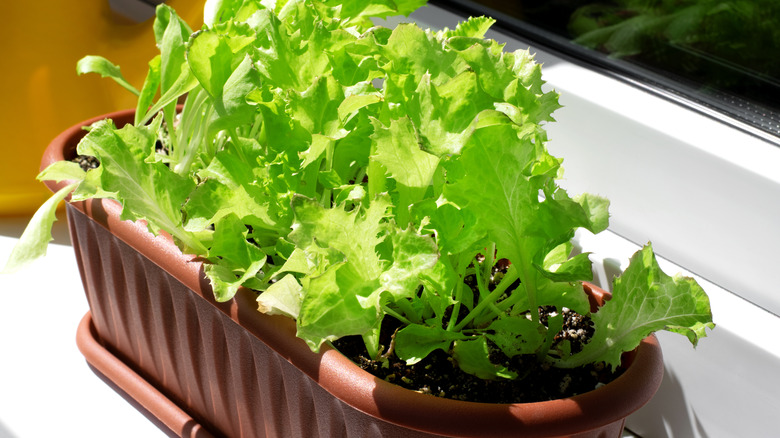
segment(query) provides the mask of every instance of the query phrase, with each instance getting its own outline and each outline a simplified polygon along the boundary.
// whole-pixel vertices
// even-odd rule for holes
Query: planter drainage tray
[[[101,344],[93,323],[91,312],[86,312],[79,325],[76,338],[79,349],[92,369],[116,391],[162,430],[170,435],[191,438],[209,438],[213,436],[197,421],[119,358]]]

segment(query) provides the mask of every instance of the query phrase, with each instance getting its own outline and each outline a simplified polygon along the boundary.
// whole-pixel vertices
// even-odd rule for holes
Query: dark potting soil
[[[80,166],[85,172],[91,169],[97,168],[100,164],[97,158],[93,156],[83,155],[77,155],[72,161],[80,165]]]
[[[460,370],[449,354],[441,350],[436,350],[424,359],[413,365],[408,365],[394,354],[377,361],[368,356],[362,338],[357,335],[338,339],[333,344],[339,351],[368,372],[384,380],[415,391],[451,399],[488,403],[527,403],[565,398],[590,391],[617,378],[620,372],[613,373],[601,363],[570,369],[560,369],[539,362],[535,355],[522,355],[508,358],[496,349],[490,361],[501,364],[520,376],[514,380],[483,380]],[[556,342],[568,339],[572,344],[572,351],[577,351],[593,332],[589,318],[564,309],[564,327],[556,338]],[[382,328],[381,344],[386,347],[392,343],[392,336],[398,324],[387,316]],[[542,308],[542,316],[554,312],[555,308]]]

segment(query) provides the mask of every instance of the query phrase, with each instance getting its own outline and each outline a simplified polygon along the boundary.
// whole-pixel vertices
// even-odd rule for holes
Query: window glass
[[[472,15],[490,15],[498,20],[497,26],[513,32],[531,43],[557,50],[579,61],[598,65],[628,78],[663,91],[665,95],[695,103],[698,107],[717,112],[769,134],[774,142],[780,135],[780,62],[777,55],[780,47],[780,1],[774,0],[468,0],[439,0],[432,3]]]

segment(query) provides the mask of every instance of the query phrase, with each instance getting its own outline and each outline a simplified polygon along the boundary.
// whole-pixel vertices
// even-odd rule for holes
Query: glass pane
[[[433,3],[472,15],[486,14],[499,20],[498,26],[511,30],[532,43],[559,50],[581,61],[596,64],[676,95],[682,95],[707,109],[714,109],[774,135],[780,135],[780,62],[777,55],[780,44],[780,0],[610,0],[440,0]]]

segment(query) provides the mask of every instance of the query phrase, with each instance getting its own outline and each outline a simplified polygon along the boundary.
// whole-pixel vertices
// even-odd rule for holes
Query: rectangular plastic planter
[[[403,389],[367,374],[335,350],[325,347],[316,355],[295,334],[295,324],[289,318],[259,314],[253,291],[242,290],[229,302],[217,304],[199,261],[180,252],[167,235],[152,236],[144,224],[120,220],[121,205],[106,199],[67,204],[71,237],[91,311],[80,330],[82,351],[98,370],[114,382],[179,436],[287,437],[550,436],[620,437],[626,417],[647,402],[659,387],[664,369],[660,348],[654,336],[646,338],[637,350],[624,356],[625,371],[618,379],[594,391],[567,399],[527,404],[486,404],[443,399]],[[44,156],[42,166],[73,156],[84,126],[98,118],[74,126],[55,139]],[[132,118],[132,111],[106,115],[120,125]],[[49,183],[53,191],[67,183]]]

